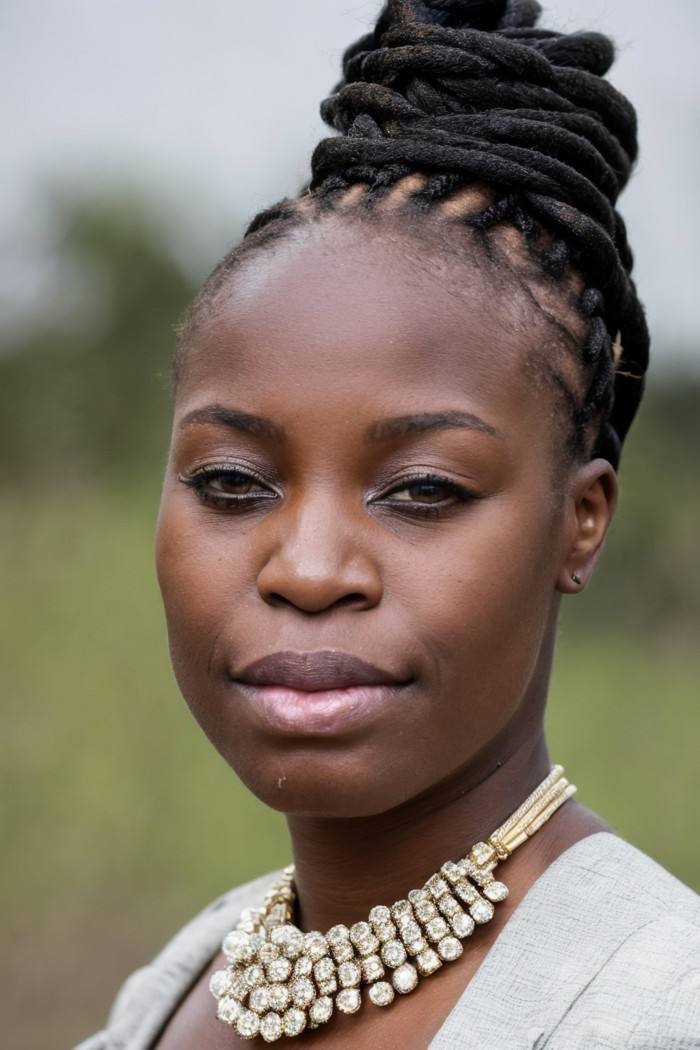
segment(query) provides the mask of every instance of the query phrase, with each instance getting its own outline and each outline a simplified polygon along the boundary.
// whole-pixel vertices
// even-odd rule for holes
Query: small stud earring
[[[578,573],[574,572],[571,574],[571,578],[575,583],[579,584],[581,583],[581,579]]]

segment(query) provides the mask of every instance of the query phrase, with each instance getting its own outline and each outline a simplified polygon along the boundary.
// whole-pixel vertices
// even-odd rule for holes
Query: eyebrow
[[[496,437],[502,436],[496,428],[473,413],[457,410],[399,416],[377,421],[369,426],[365,432],[365,440],[369,442],[387,440],[410,433],[460,428],[475,430]]]
[[[286,439],[287,435],[284,427],[266,418],[237,409],[229,408],[219,404],[214,404],[191,411],[183,417],[179,425],[180,430],[195,425],[206,424],[229,428],[240,432],[266,438],[281,445]]]
[[[367,427],[364,433],[365,443],[375,443],[414,433],[451,429],[470,429],[499,438],[503,436],[496,428],[473,413],[459,410],[440,411],[398,416],[375,421]],[[229,408],[219,404],[214,404],[192,411],[184,416],[179,425],[180,430],[200,423],[224,427],[255,436],[266,438],[278,444],[284,443],[288,439],[285,428],[269,419],[239,409]]]

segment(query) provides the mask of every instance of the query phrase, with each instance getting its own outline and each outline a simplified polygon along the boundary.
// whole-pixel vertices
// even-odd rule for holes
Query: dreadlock
[[[568,452],[579,455],[593,426],[592,455],[604,456],[617,468],[623,442],[642,398],[650,339],[631,275],[632,258],[623,221],[614,206],[637,156],[636,115],[628,101],[603,78],[614,60],[614,47],[606,37],[594,32],[560,33],[536,27],[541,10],[536,0],[386,0],[374,30],[349,47],[343,57],[343,78],[320,108],[324,120],[338,133],[319,142],[311,158],[312,179],[297,198],[284,200],[253,218],[242,243],[217,266],[192,306],[184,330],[189,331],[203,305],[210,302],[241,258],[351,199],[354,210],[378,215],[377,203],[401,183],[410,187],[403,204],[426,216],[445,211],[434,206],[464,197],[469,203],[457,221],[483,236],[506,225],[517,230],[544,277],[563,286],[572,273],[582,276],[575,303],[586,332],[578,347],[583,393],[576,394],[559,378],[572,419]]]

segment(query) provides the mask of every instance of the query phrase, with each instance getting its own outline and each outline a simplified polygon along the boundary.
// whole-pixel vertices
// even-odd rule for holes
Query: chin
[[[424,745],[411,747],[410,742],[422,739],[418,730],[428,716],[432,697],[407,686],[398,688],[395,695],[373,697],[355,707],[356,719],[338,718],[335,709],[321,711],[325,719],[317,723],[306,716],[302,726],[273,717],[258,697],[228,683],[217,689],[190,689],[180,687],[197,722],[219,753],[253,795],[270,808],[290,816],[326,818],[360,818],[378,815],[401,805],[430,786],[432,770],[427,762]],[[397,718],[398,704],[411,697],[412,723]]]
[[[375,816],[399,805],[413,795],[406,778],[389,763],[384,764],[385,773],[380,775],[381,764],[353,751],[298,746],[265,758],[259,757],[255,764],[232,757],[224,756],[245,785],[262,803],[288,816],[301,816],[322,819],[345,819]]]

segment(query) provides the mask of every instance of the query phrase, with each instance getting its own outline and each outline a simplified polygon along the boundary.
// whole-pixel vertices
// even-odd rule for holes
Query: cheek
[[[445,552],[435,552],[429,590],[412,602],[405,594],[406,607],[416,609],[415,629],[427,661],[429,681],[435,699],[429,732],[442,735],[448,747],[473,749],[484,744],[502,728],[520,705],[535,672],[550,614],[554,585],[554,549],[551,523],[544,519],[540,507],[511,497],[494,498],[477,510],[468,528],[460,529]]]
[[[233,603],[231,566],[226,564],[226,557],[217,536],[195,525],[191,511],[178,498],[179,493],[165,493],[158,520],[155,550],[157,574],[166,617],[173,668],[179,685],[188,703],[201,691],[201,681],[208,675],[211,658],[221,626],[230,616],[230,607]]]

